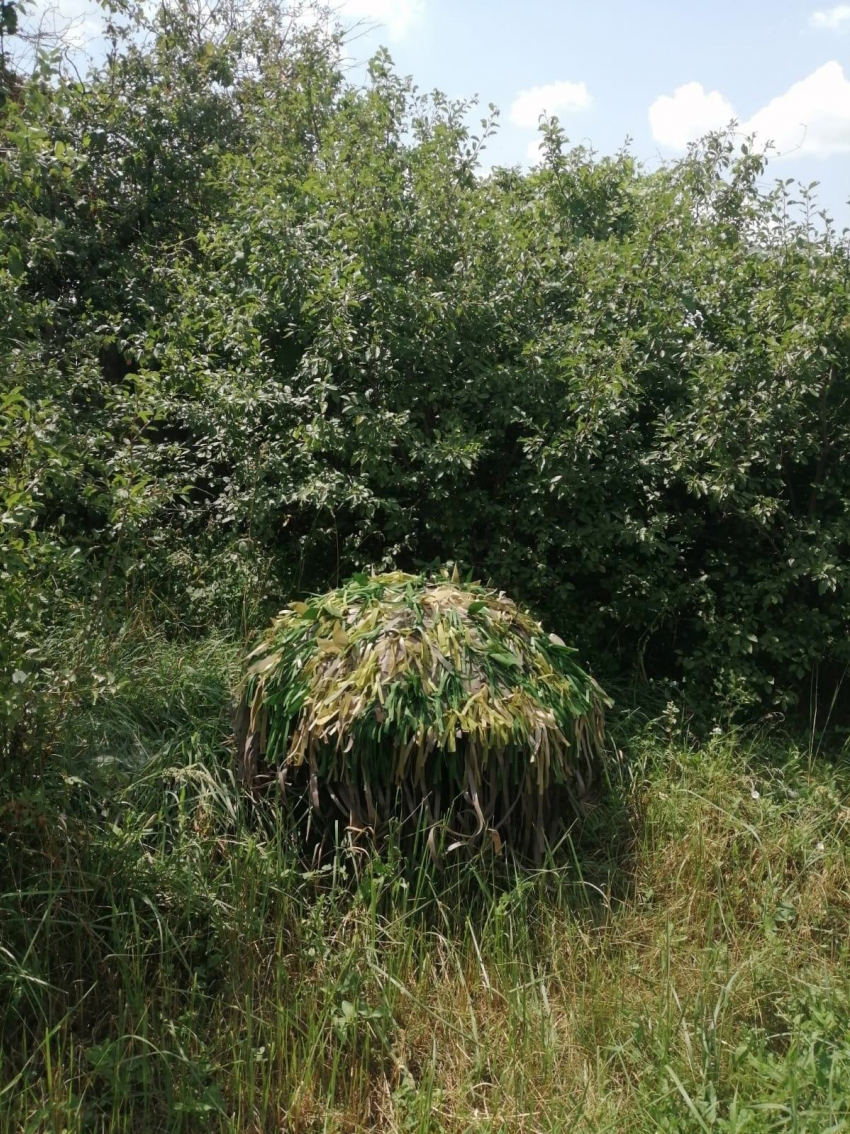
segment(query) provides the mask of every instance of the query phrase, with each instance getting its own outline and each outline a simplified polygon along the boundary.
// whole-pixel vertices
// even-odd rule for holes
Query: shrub
[[[343,587],[305,602],[294,602],[275,619],[250,657],[242,699],[250,717],[241,741],[244,778],[255,782],[258,756],[280,767],[284,786],[291,770],[307,768],[313,809],[321,817],[324,796],[348,819],[349,829],[378,831],[394,816],[405,824],[424,819],[432,827],[428,843],[433,852],[438,823],[462,840],[491,840],[498,850],[504,835],[539,853],[546,835],[554,836],[570,803],[574,812],[597,772],[603,749],[603,707],[607,700],[596,682],[575,663],[572,650],[501,593],[445,575],[434,579],[397,572],[367,577],[359,574]]]
[[[723,135],[706,138],[682,161],[648,174],[627,152],[605,159],[569,145],[554,121],[545,126],[544,160],[527,175],[511,169],[478,175],[494,116],[472,135],[469,104],[421,94],[378,53],[365,89],[346,83],[338,37],[247,13],[227,34],[179,4],[157,4],[148,39],[134,36],[85,82],[21,78],[17,96],[0,107],[0,196],[11,204],[0,234],[0,344],[11,390],[0,403],[0,505],[9,548],[0,547],[0,584],[11,632],[0,643],[0,707],[19,722],[37,686],[33,649],[69,604],[118,620],[143,601],[183,628],[257,623],[241,596],[269,611],[269,595],[324,589],[355,570],[426,570],[450,558],[510,592],[553,625],[580,627],[581,647],[610,666],[610,677],[684,680],[692,703],[715,715],[718,701],[789,708],[816,673],[831,695],[850,654],[850,280],[848,245],[818,213],[811,190],[765,186],[765,157]]]

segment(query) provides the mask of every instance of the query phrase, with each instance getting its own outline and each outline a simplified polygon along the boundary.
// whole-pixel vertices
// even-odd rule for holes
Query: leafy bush
[[[818,214],[810,192],[764,186],[765,156],[710,136],[683,160],[649,175],[627,152],[606,159],[570,147],[555,121],[544,124],[545,160],[532,172],[480,169],[495,112],[472,134],[470,104],[420,94],[380,52],[364,90],[345,82],[338,37],[259,8],[220,28],[167,3],[149,20],[150,37],[128,36],[84,85],[56,76],[19,77],[0,111],[0,193],[9,204],[0,233],[0,342],[12,391],[0,406],[3,525],[11,540],[0,552],[4,604],[13,629],[0,646],[0,696],[19,719],[42,662],[37,643],[70,606],[101,622],[140,606],[192,632],[220,622],[244,630],[283,593],[324,589],[356,570],[424,570],[453,558],[571,633],[615,677],[684,680],[693,704],[794,704],[818,668],[829,685],[850,659],[850,390],[850,261],[845,243]]]
[[[436,825],[443,822],[456,837],[491,838],[498,849],[505,833],[541,852],[545,836],[560,829],[566,798],[575,805],[595,776],[603,749],[603,709],[606,699],[596,682],[576,664],[568,647],[502,594],[446,576],[436,579],[393,573],[354,579],[342,588],[289,606],[273,623],[251,655],[244,696],[250,716],[241,749],[246,778],[255,781],[257,756],[282,765],[281,784],[291,770],[307,766],[314,811],[321,816],[321,794],[326,793],[354,829],[383,827],[392,818],[426,818],[431,827],[429,847],[435,855]]]

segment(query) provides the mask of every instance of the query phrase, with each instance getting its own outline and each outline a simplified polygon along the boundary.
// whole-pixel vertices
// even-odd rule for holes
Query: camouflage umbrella
[[[351,831],[378,830],[393,818],[409,823],[415,816],[429,823],[432,851],[438,826],[461,841],[490,839],[499,850],[505,836],[538,850],[566,813],[575,812],[604,755],[603,707],[610,703],[594,679],[577,665],[573,650],[502,593],[446,575],[432,578],[397,572],[372,576],[358,575],[341,588],[303,602],[293,602],[275,618],[250,656],[240,699],[245,711],[240,740],[243,776],[254,784],[261,763],[278,767],[282,785],[297,778],[303,768],[315,813],[323,815],[323,795],[346,816]]]

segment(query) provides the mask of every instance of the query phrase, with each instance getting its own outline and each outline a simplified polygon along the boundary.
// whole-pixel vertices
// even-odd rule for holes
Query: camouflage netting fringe
[[[309,792],[315,823],[344,820],[350,834],[378,836],[391,822],[428,829],[428,848],[436,858],[441,843],[502,846],[504,840],[536,856],[581,810],[590,785],[597,779],[604,754],[603,708],[610,703],[598,685],[574,660],[574,651],[502,593],[446,576],[434,578],[397,573],[355,577],[343,587],[305,602],[294,602],[276,617],[251,655],[239,698],[241,710],[237,734],[242,779],[252,789],[275,775],[285,792],[300,784]]]

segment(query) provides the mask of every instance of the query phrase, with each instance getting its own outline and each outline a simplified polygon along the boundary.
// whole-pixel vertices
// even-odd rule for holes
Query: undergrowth
[[[0,827],[0,1131],[347,1132],[692,1131],[817,1132],[845,1130],[850,1119],[849,764],[775,731],[720,733],[698,746],[671,719],[612,721],[623,754],[612,789],[540,869],[529,870],[503,854],[435,867],[401,855],[393,844],[372,860],[341,851],[317,864],[305,861],[273,801],[247,805],[235,782],[226,695],[237,652],[227,643],[208,641],[189,648],[151,638],[104,647],[108,689],[54,728],[52,761],[2,785]]]

